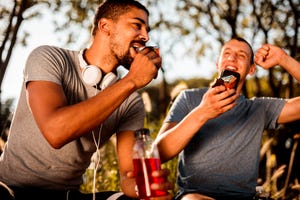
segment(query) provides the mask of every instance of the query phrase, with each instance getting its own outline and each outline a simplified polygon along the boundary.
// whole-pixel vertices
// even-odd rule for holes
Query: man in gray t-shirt
[[[156,77],[161,64],[161,56],[151,48],[145,48],[146,43],[149,39],[148,32],[150,30],[148,20],[149,12],[143,5],[136,1],[131,0],[117,1],[108,0],[100,5],[95,16],[92,34],[92,42],[90,46],[80,51],[75,51],[49,46],[41,46],[32,51],[28,58],[24,72],[24,80],[21,93],[12,123],[7,143],[3,153],[0,158],[0,181],[12,188],[15,194],[15,200],[26,199],[68,199],[72,200],[72,195],[82,200],[87,198],[91,199],[90,195],[85,195],[79,192],[79,188],[82,182],[82,176],[89,165],[93,154],[99,148],[114,134],[116,134],[118,159],[122,192],[128,197],[137,198],[136,185],[132,172],[133,171],[132,150],[134,139],[134,131],[143,127],[145,114],[143,101],[137,91],[148,84]],[[116,73],[119,66],[123,66],[129,71],[122,79]],[[169,182],[160,184],[161,188],[167,190]],[[107,199],[103,193],[98,194],[96,199]],[[166,195],[163,199],[171,199],[170,195]]]
[[[239,80],[236,90],[232,84],[226,83],[227,79],[217,80],[216,83],[221,83],[220,87],[213,84],[211,88],[199,89],[189,89],[181,92],[172,105],[156,140],[160,151],[162,161],[167,161],[179,154],[177,185],[179,189],[177,199],[223,199],[238,200],[253,199],[258,176],[259,162],[259,155],[262,134],[265,129],[276,129],[279,123],[285,123],[300,119],[300,98],[287,99],[271,98],[259,98],[247,99],[240,93],[247,75],[255,72],[254,56],[251,46],[243,38],[233,38],[223,46],[217,65],[220,74],[224,69],[229,70]],[[255,63],[267,69],[278,64],[291,74],[300,83],[300,63],[290,57],[280,48],[266,43],[256,52]]]

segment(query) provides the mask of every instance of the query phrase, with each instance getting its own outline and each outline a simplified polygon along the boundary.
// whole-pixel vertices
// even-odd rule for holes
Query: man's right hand
[[[127,78],[134,82],[136,88],[141,88],[145,86],[151,82],[152,80],[156,78],[158,74],[158,70],[159,70],[161,66],[162,60],[159,54],[158,54],[151,48],[145,48],[139,52],[135,52],[137,51],[132,47],[131,46],[130,51],[130,52],[134,59],[131,65],[130,69],[128,73],[124,78]]]
[[[207,119],[212,119],[231,109],[236,105],[236,101],[239,95],[237,94],[235,89],[229,89],[229,90],[224,86],[217,86],[213,88],[209,88],[207,92],[205,93],[201,102],[198,108],[201,108],[201,112],[207,114],[205,115]]]
[[[153,172],[152,175],[153,177],[158,178],[163,178],[164,182],[160,183],[152,183],[150,187],[151,187],[152,190],[163,190],[167,192],[166,193],[166,195],[157,197],[151,197],[150,200],[170,200],[172,199],[172,195],[166,191],[168,191],[173,189],[173,183],[169,182],[167,177],[171,174],[170,173],[169,169],[165,168],[165,169],[158,170]],[[131,172],[127,172],[127,178],[134,178],[134,174],[133,171],[129,171]]]

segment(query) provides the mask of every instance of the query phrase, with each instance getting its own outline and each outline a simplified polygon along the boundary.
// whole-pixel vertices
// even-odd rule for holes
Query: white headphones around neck
[[[110,72],[103,77],[103,80],[102,77],[102,72],[99,67],[92,65],[88,65],[85,60],[83,55],[84,51],[84,49],[81,49],[78,55],[80,66],[81,73],[83,81],[88,85],[91,86],[96,86],[100,83],[99,87],[102,90],[107,87],[111,85],[117,81],[118,79],[118,77],[112,72]],[[101,80],[101,84],[100,82]]]

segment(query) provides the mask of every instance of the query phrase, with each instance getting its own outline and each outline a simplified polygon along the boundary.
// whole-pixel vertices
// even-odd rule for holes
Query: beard
[[[130,54],[129,50],[127,50],[127,51],[123,56],[117,57],[118,59],[119,64],[121,65],[128,70],[130,69],[131,64],[133,61],[133,59]]]
[[[111,50],[114,54],[116,59],[117,59],[119,67],[120,65],[122,66],[128,70],[130,69],[131,64],[133,61],[133,59],[131,55],[130,54],[129,48],[133,45],[131,44],[129,44],[129,46],[127,50],[124,50],[124,45],[121,44],[125,44],[120,41],[119,34],[112,34],[112,40],[113,42],[111,44]]]

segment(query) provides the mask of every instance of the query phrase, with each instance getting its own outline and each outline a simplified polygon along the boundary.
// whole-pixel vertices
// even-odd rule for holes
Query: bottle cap
[[[142,128],[135,131],[135,137],[138,138],[144,135],[149,135],[150,134],[150,130],[147,128]]]

